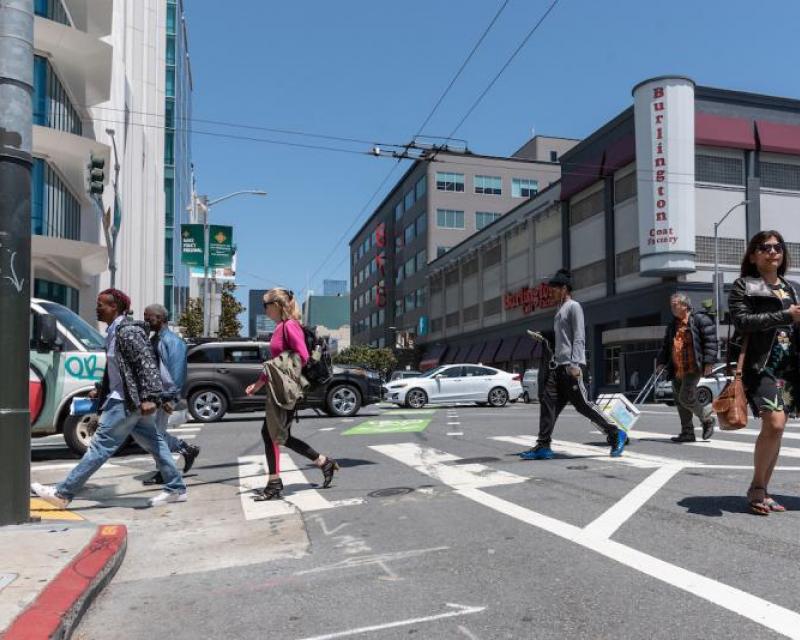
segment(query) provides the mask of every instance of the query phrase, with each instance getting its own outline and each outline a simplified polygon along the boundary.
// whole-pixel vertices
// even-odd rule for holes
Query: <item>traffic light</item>
[[[104,171],[105,161],[103,158],[92,155],[90,156],[89,173],[89,191],[91,195],[102,196],[104,189],[105,174]]]

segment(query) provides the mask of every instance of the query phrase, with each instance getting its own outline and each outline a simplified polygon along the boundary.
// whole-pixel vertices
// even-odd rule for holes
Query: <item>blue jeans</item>
[[[139,422],[146,422],[154,423],[156,429],[166,442],[170,452],[177,453],[182,453],[186,445],[184,441],[168,433],[167,426],[169,415],[159,407],[154,415],[141,417]]]
[[[98,427],[86,452],[79,463],[70,473],[64,481],[57,485],[56,489],[59,495],[71,500],[95,472],[111,457],[131,434],[139,445],[154,457],[165,481],[164,489],[171,492],[184,493],[187,489],[171,456],[165,440],[156,429],[153,421],[142,420],[139,411],[127,415],[123,401],[109,400],[101,414]]]

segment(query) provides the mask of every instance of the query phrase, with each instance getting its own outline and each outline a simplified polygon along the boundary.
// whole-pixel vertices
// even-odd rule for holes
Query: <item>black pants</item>
[[[566,365],[558,365],[547,378],[543,391],[540,395],[540,423],[537,444],[549,447],[557,418],[568,402],[572,404],[580,414],[584,416],[597,426],[608,436],[616,437],[618,427],[613,423],[592,403],[588,399],[587,394],[583,381],[583,377],[577,378],[569,374]]]
[[[275,475],[280,473],[279,461],[279,445],[272,440],[265,420],[262,427],[261,434],[264,442],[268,471],[269,475]],[[290,433],[284,445],[293,451],[313,461],[319,459],[319,453],[314,450],[310,445],[294,437]]]

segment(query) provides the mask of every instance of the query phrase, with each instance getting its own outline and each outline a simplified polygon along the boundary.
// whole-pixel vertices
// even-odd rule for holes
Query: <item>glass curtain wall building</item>
[[[171,318],[175,321],[185,308],[189,290],[189,270],[180,263],[180,224],[190,222],[187,208],[191,198],[191,148],[189,131],[190,127],[192,80],[188,51],[188,40],[182,0],[166,0],[165,111],[164,168],[165,222],[164,304],[170,312]]]

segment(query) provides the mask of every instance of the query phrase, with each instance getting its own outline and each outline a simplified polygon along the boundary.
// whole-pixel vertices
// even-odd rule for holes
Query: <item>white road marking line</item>
[[[172,428],[168,428],[167,431],[170,433],[185,433],[200,432],[202,428],[198,427],[176,427]]]
[[[464,435],[463,432],[447,432],[447,434],[445,435],[452,436],[460,436]]]
[[[663,466],[656,470],[614,505],[584,528],[587,533],[596,535],[605,538],[609,538],[653,496],[670,480],[685,467],[679,465]]]
[[[753,455],[754,443],[744,442],[737,442],[717,439],[713,439],[708,441],[700,441],[692,443],[684,443],[675,446],[688,447],[697,447],[745,453],[749,455]],[[631,436],[638,439],[656,438],[668,441],[673,434],[655,433],[647,431],[637,431]],[[782,447],[780,453],[780,457],[800,458],[800,448]]]
[[[458,630],[466,637],[470,640],[479,640],[479,638],[463,625],[458,625]]]
[[[323,432],[324,432],[336,430],[335,429],[334,427],[327,427],[325,428],[321,428],[317,430]]]
[[[454,426],[460,425],[461,424],[460,421],[450,421],[452,422],[447,422],[448,427],[449,426],[453,425]]]
[[[31,472],[64,469],[71,469],[77,466],[79,460],[74,462],[66,463],[59,463],[36,465],[35,463],[31,464]],[[117,464],[111,463],[105,463],[102,468],[118,468]]]
[[[436,478],[445,484],[455,487],[488,487],[526,482],[527,478],[504,471],[495,470],[481,464],[468,464],[452,466],[443,463],[458,461],[459,457],[430,448],[421,446],[415,443],[402,443],[387,445],[375,445],[370,448],[399,461],[425,474]]]
[[[304,638],[300,640],[329,640],[368,633],[444,619],[454,617],[468,615],[484,611],[486,607],[474,607],[450,603],[445,604],[452,610],[440,614],[397,621],[393,622],[370,626],[361,627],[344,631]]]
[[[303,471],[301,471],[287,453],[281,453],[280,461],[281,475],[285,489],[281,500],[274,500],[257,502],[253,500],[253,490],[262,488],[266,483],[266,459],[264,455],[247,456],[239,457],[240,497],[246,520],[259,519],[294,513],[293,507],[304,512],[322,510],[344,506],[349,506],[364,503],[364,498],[358,498],[335,501],[330,501],[323,497],[319,491],[311,487]]]
[[[438,460],[428,459],[427,466],[411,464],[416,469],[451,486],[458,494],[503,514],[548,532],[593,551],[633,569],[753,621],[788,637],[800,639],[800,614],[748,593],[702,575],[695,573],[601,536],[595,533],[520,506],[473,487],[457,486],[443,480],[448,478],[447,471],[451,469],[442,463],[450,454],[438,453]],[[408,455],[391,455],[403,453],[403,444],[371,448],[404,462]],[[418,445],[408,443],[412,448]]]
[[[743,429],[731,431],[719,431],[718,433],[726,435],[737,435],[758,436],[760,432],[758,429],[747,428],[743,428]],[[787,439],[792,440],[800,440],[800,434],[788,432],[790,433],[784,432],[783,436],[782,436],[785,441]]]
[[[184,440],[191,440],[196,438],[198,436],[195,434],[181,434],[183,433],[176,434],[172,434],[175,435],[179,436],[179,439]]]

